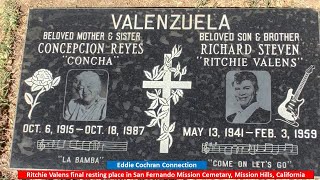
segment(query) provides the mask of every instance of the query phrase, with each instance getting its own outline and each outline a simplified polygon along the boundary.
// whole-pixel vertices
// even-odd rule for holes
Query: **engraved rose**
[[[30,86],[31,86],[31,92],[37,91],[42,89],[43,88],[47,91],[51,88],[53,79],[52,78],[52,73],[49,71],[45,69],[41,69],[37,71],[36,71],[33,76],[25,80],[26,83]]]
[[[52,74],[49,70],[45,69],[40,69],[33,74],[33,76],[25,80],[25,83],[29,86],[31,86],[31,92],[39,91],[35,98],[29,93],[25,93],[24,97],[27,104],[31,105],[31,108],[28,115],[28,118],[31,119],[31,115],[34,108],[40,102],[37,102],[38,99],[40,95],[46,91],[50,90],[52,87],[52,89],[59,84],[60,80],[60,76],[59,76],[54,79],[53,80]]]

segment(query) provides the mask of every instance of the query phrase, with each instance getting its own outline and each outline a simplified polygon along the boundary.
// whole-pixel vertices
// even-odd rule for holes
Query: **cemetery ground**
[[[18,92],[21,63],[22,62],[23,54],[24,41],[27,23],[28,11],[31,8],[54,8],[61,7],[66,8],[89,7],[97,7],[101,8],[116,7],[191,7],[198,8],[235,7],[258,8],[276,7],[279,8],[312,8],[319,11],[320,9],[320,4],[319,0],[233,0],[228,1],[222,0],[192,0],[188,1],[182,0],[165,0],[161,1],[157,0],[130,0],[120,1],[112,0],[108,1],[104,0],[0,0],[0,87],[0,179],[16,179],[16,170],[9,170],[10,149],[12,138],[14,115],[15,117],[16,101],[16,96]]]

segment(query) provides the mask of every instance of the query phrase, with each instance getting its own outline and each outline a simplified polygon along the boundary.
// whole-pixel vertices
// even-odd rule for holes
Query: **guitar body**
[[[287,93],[287,95],[285,101],[278,107],[278,111],[279,115],[286,119],[286,120],[295,121],[299,118],[300,106],[304,103],[304,99],[298,100],[296,100],[292,97],[295,95],[291,92],[293,92],[293,89],[289,89]]]
[[[298,99],[300,95],[302,90],[304,87],[307,80],[309,76],[313,71],[314,68],[315,70],[315,66],[313,65],[309,65],[311,66],[307,69],[306,70],[304,75],[294,95],[292,92],[293,92],[293,89],[290,88],[287,93],[286,99],[285,100],[278,108],[278,113],[283,119],[277,119],[275,120],[280,120],[291,125],[295,127],[299,127],[299,123],[295,120],[299,119],[300,106],[304,103],[305,100],[303,99],[300,100]]]

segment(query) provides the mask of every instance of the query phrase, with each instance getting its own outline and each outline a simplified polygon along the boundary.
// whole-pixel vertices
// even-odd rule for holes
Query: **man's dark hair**
[[[232,86],[234,86],[234,83],[241,84],[242,81],[249,80],[251,81],[256,92],[259,89],[258,84],[257,78],[255,74],[251,72],[246,71],[242,71],[237,73],[234,75],[234,81],[232,82]]]

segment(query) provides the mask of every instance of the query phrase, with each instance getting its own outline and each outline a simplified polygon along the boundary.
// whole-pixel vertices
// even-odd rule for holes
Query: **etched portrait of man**
[[[270,103],[265,101],[270,101],[269,93],[259,94],[260,90],[257,76],[253,72],[247,71],[242,71],[238,72],[234,72],[233,79],[231,83],[231,92],[233,92],[233,96],[235,100],[233,107],[226,107],[227,111],[226,118],[228,122],[238,124],[259,124],[268,123],[270,120],[270,110],[267,110],[267,108],[270,109]],[[270,80],[265,80],[264,85],[264,92],[271,92],[266,90],[269,89],[268,84],[270,85]],[[260,94],[260,101],[257,99]]]
[[[64,117],[66,120],[77,121],[98,121],[102,120],[106,118],[107,108],[107,99],[100,96],[102,88],[102,85],[100,77],[96,72],[87,70],[89,71],[83,71],[77,75],[75,77],[72,84],[73,92],[77,94],[68,102],[65,108]]]

